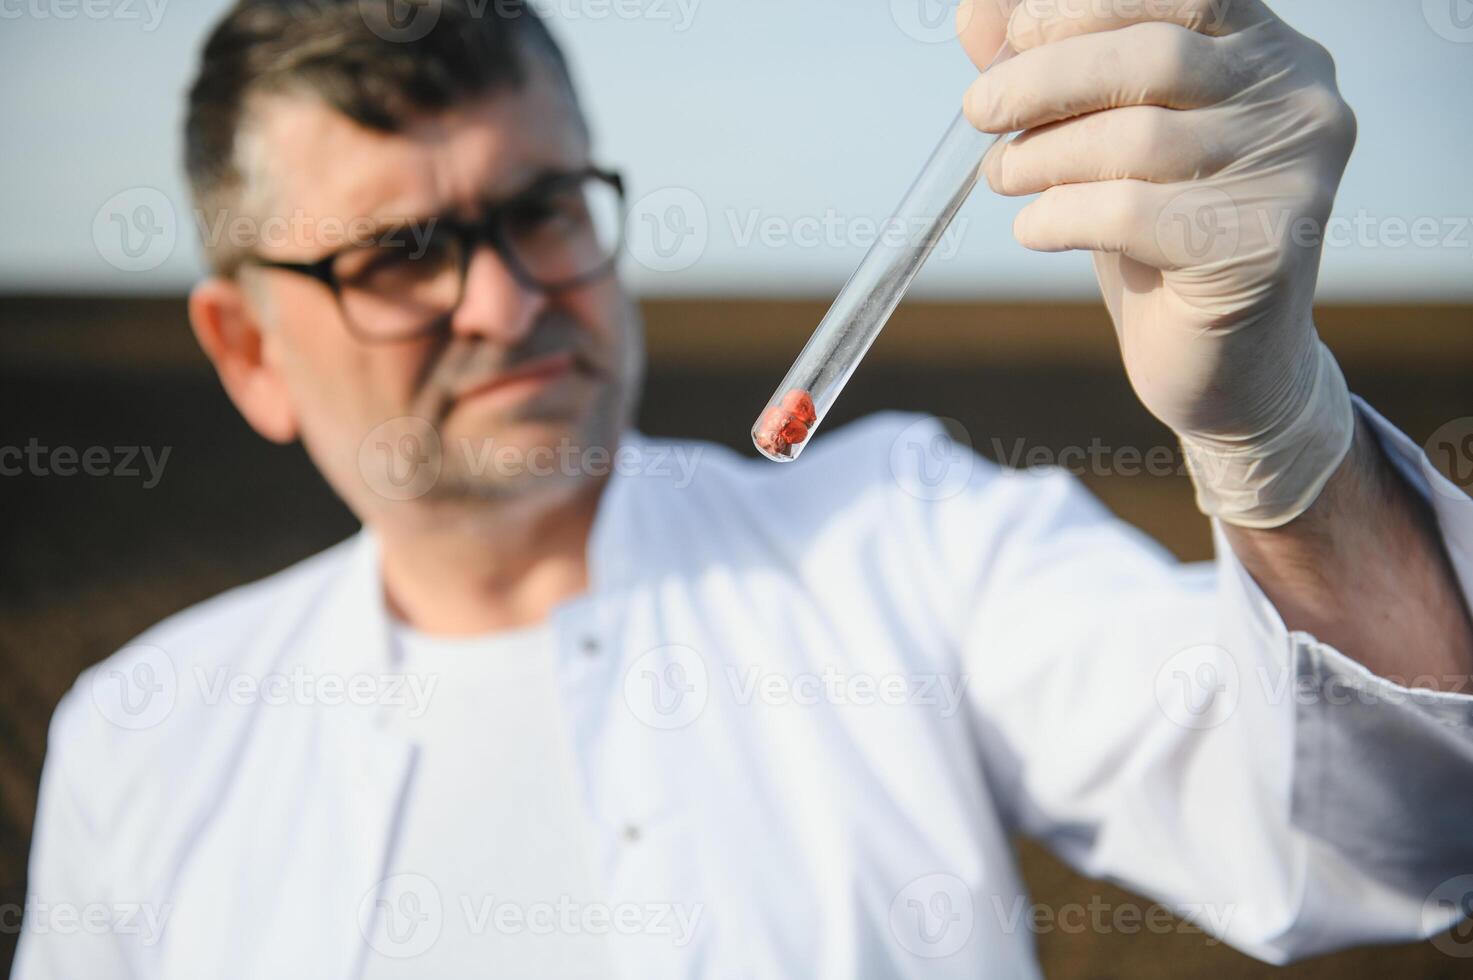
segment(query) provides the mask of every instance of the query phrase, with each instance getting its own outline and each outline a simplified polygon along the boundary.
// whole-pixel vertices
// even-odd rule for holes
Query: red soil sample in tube
[[[800,389],[793,389],[786,393],[781,402],[781,407],[793,415],[804,426],[805,432],[817,418],[815,406],[812,397],[807,391]]]
[[[792,446],[806,440],[810,426],[816,421],[817,415],[811,395],[803,389],[792,389],[785,394],[779,404],[771,406],[762,416],[756,438],[760,448],[773,455],[787,456]]]

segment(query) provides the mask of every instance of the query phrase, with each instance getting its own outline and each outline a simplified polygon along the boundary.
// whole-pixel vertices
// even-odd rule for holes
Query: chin
[[[598,455],[590,463],[589,448],[612,451],[619,430],[616,388],[587,385],[557,384],[512,405],[471,401],[456,408],[441,424],[443,471],[439,487],[453,496],[486,498],[546,490],[582,482],[589,477],[606,475],[608,467]]]
[[[565,485],[584,476],[585,448],[606,441],[593,435],[600,427],[585,415],[574,415],[547,407],[539,409],[529,404],[523,410],[490,418],[451,418],[442,429],[443,470],[438,489],[452,496],[496,497]]]

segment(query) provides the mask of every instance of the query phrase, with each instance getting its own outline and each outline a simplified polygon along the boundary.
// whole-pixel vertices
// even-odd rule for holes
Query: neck
[[[386,600],[393,615],[427,633],[454,635],[483,633],[531,626],[544,621],[555,606],[587,589],[587,547],[603,483],[582,486],[550,503],[544,494],[530,493],[523,499],[454,505],[431,521],[400,525],[388,521],[376,525]]]

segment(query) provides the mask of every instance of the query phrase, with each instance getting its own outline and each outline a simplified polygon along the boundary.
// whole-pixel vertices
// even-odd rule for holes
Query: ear
[[[200,345],[214,366],[228,396],[248,423],[265,439],[284,444],[297,438],[297,423],[285,383],[276,365],[264,356],[266,341],[252,303],[240,285],[234,280],[216,276],[198,283],[191,292],[188,304],[191,326]]]

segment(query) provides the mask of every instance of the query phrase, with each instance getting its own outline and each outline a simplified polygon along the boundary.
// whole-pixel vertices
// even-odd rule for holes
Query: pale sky
[[[625,172],[641,228],[662,217],[690,231],[683,249],[661,256],[636,236],[624,274],[642,294],[771,294],[828,296],[841,285],[950,120],[974,71],[948,33],[950,8],[940,0],[535,0],[568,50],[595,130],[599,159]],[[180,177],[177,125],[200,39],[226,4],[221,0],[0,0],[0,113],[5,135],[0,161],[5,219],[0,225],[0,291],[181,291],[200,270],[193,225]],[[1359,143],[1339,195],[1320,280],[1325,299],[1473,299],[1473,132],[1467,102],[1473,94],[1473,3],[1468,0],[1298,0],[1275,5],[1291,25],[1325,44],[1337,59],[1342,90],[1359,117]],[[1009,225],[1023,202],[993,196],[983,188],[973,196],[917,285],[917,295],[988,299],[1043,299],[1092,296],[1093,280],[1086,255],[1033,255],[1012,241]],[[130,221],[164,231],[147,250],[123,251],[120,226]]]

